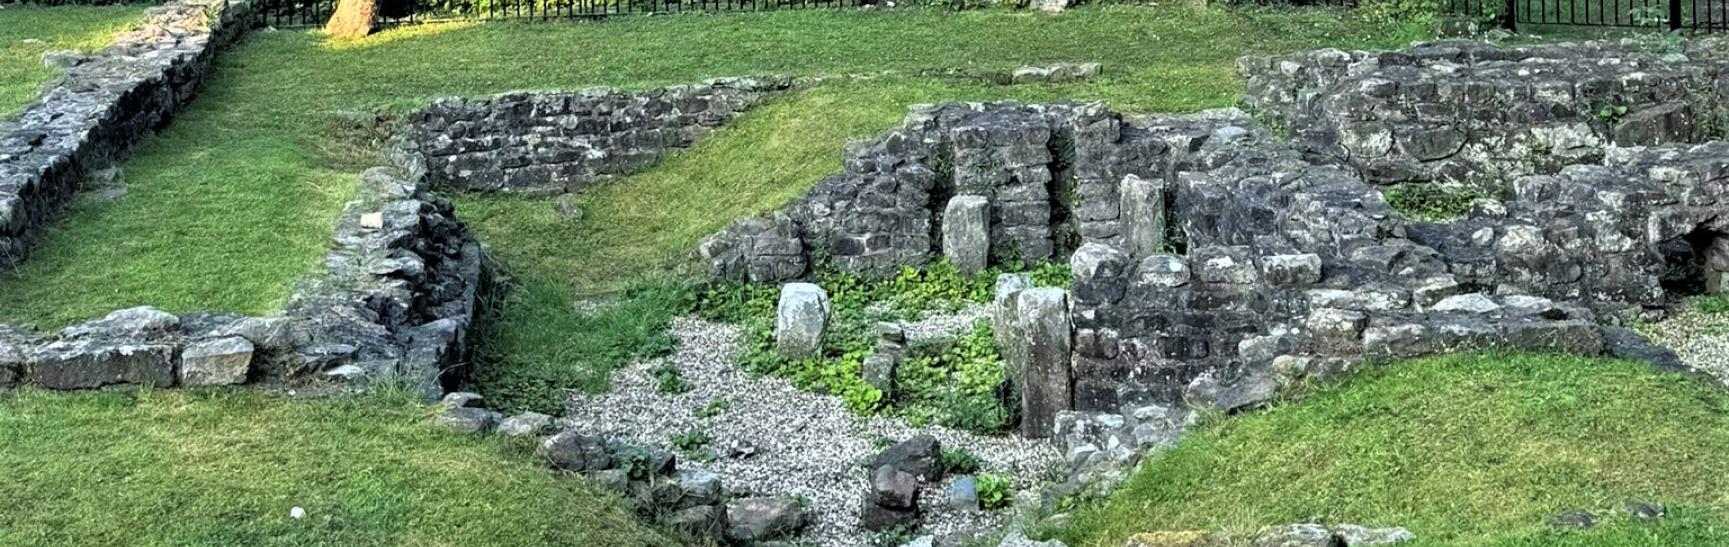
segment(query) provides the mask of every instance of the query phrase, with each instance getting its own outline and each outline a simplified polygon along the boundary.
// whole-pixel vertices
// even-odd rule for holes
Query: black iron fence
[[[730,12],[853,7],[874,4],[876,0],[379,0],[377,24],[388,25],[443,21],[508,19],[601,18],[618,15],[699,12]],[[254,15],[258,24],[281,28],[318,26],[324,24],[334,10],[337,0],[255,0]]]
[[[1444,6],[1451,12],[1480,18],[1514,30],[1524,25],[1548,25],[1635,28],[1644,28],[1659,31],[1720,32],[1729,30],[1729,0],[1443,0]]]

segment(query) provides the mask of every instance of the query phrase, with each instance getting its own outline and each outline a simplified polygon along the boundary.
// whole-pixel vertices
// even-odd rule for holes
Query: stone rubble
[[[709,433],[718,447],[744,440],[756,448],[752,455],[722,456],[711,462],[681,462],[685,466],[704,469],[724,477],[729,488],[743,495],[796,497],[809,500],[811,522],[803,539],[827,546],[870,546],[873,536],[860,530],[861,496],[869,490],[868,464],[879,452],[878,439],[904,441],[927,433],[943,446],[965,449],[983,461],[983,471],[1013,477],[1016,489],[1029,489],[1058,463],[1060,456],[1048,443],[1014,437],[982,437],[940,427],[912,428],[894,417],[854,415],[837,397],[808,393],[776,378],[755,377],[738,369],[733,360],[741,350],[742,334],[737,327],[683,318],[674,321],[672,332],[681,342],[675,355],[642,362],[614,373],[612,392],[574,395],[561,427],[667,449],[672,437],[693,429]],[[945,483],[922,483],[919,494],[922,530],[937,535],[994,528],[1008,520],[1007,512],[957,511],[942,503]],[[693,390],[680,394],[660,394],[649,370],[664,363],[674,363]],[[714,418],[696,418],[696,411],[717,400],[727,401],[728,411]]]

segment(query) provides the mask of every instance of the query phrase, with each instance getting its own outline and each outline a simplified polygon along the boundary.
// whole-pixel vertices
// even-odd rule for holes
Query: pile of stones
[[[48,52],[45,63],[60,70],[63,75],[13,119],[0,119],[0,271],[10,270],[23,260],[41,229],[64,209],[87,177],[122,158],[142,136],[167,123],[176,109],[190,99],[209,71],[217,50],[238,37],[250,3],[218,0],[181,0],[149,9],[141,22],[116,37],[108,46],[88,56],[75,52]]]
[[[70,326],[51,336],[18,327],[0,326],[0,388],[26,383],[49,389],[88,389],[117,384],[147,385],[154,387],[228,385],[244,383],[271,368],[288,364],[303,335],[286,319],[243,317],[235,314],[197,313],[179,317],[153,308],[143,307],[114,311],[101,318]]]
[[[544,414],[527,413],[505,418],[498,412],[484,408],[481,395],[455,391],[444,396],[434,422],[455,432],[540,438],[535,453],[555,472],[580,475],[623,497],[643,517],[698,538],[722,544],[752,545],[798,536],[809,522],[805,502],[794,497],[735,497],[724,488],[720,475],[698,469],[680,468],[677,455],[571,429],[542,436],[555,426],[553,418]]]

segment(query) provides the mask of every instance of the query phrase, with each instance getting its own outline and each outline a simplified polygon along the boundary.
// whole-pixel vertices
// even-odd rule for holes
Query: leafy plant
[[[963,448],[957,448],[944,446],[939,453],[945,474],[969,474],[976,473],[981,467],[981,461],[974,455]]]
[[[664,362],[649,370],[650,375],[656,379],[658,384],[658,392],[666,394],[678,394],[690,391],[691,387],[682,377],[681,371],[676,364],[669,362]]]
[[[978,497],[983,508],[988,510],[1006,507],[1012,503],[1014,494],[1012,483],[1007,477],[994,474],[982,474],[977,477],[976,487]]]
[[[1729,294],[1719,294],[1715,295],[1705,296],[1696,299],[1696,305],[1701,312],[1709,314],[1729,314]]]
[[[707,448],[712,441],[712,437],[705,431],[698,429],[691,429],[674,436],[671,440],[674,447],[682,452],[690,453],[694,453]]]
[[[730,409],[730,402],[724,399],[715,399],[704,406],[694,411],[694,415],[699,418],[712,418],[723,414]]]
[[[1599,110],[1597,114],[1598,118],[1604,122],[1610,124],[1616,123],[1624,117],[1628,112],[1628,107],[1624,105],[1606,105]]]
[[[1431,184],[1404,184],[1383,191],[1383,195],[1389,205],[1408,218],[1425,222],[1445,222],[1462,216],[1469,211],[1475,200],[1485,197],[1483,191],[1470,187],[1450,187]]]

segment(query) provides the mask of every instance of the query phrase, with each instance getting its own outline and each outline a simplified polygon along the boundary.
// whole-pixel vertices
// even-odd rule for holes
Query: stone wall
[[[1491,348],[1651,357],[1665,354],[1638,336],[1603,324],[1662,310],[1676,295],[1724,290],[1729,258],[1729,144],[1602,147],[1548,173],[1492,180],[1504,189],[1450,223],[1411,222],[1390,207],[1379,191],[1377,171],[1319,153],[1305,141],[1287,143],[1244,112],[1227,110],[1188,115],[1122,115],[1095,104],[1032,105],[993,103],[914,107],[901,130],[848,148],[846,167],[791,205],[764,218],[741,220],[704,241],[700,250],[715,278],[769,283],[801,279],[820,266],[877,275],[944,257],[969,262],[985,247],[985,265],[1068,257],[1075,283],[1068,295],[1023,292],[1025,283],[999,282],[995,313],[1000,343],[1016,373],[1027,435],[1047,434],[1062,409],[1124,413],[1151,405],[1196,404],[1235,410],[1259,405],[1295,378],[1330,375],[1383,360],[1453,351]],[[1441,45],[1405,53],[1361,54],[1370,67],[1438,55]],[[1494,52],[1528,56],[1537,68],[1584,53]],[[1668,59],[1670,74],[1696,75],[1716,65]],[[1480,46],[1453,45],[1450,60],[1495,55]],[[1439,132],[1473,124],[1443,117],[1432,121]],[[1051,340],[1051,329],[1073,329],[1067,345]],[[1628,72],[1617,83],[1622,94],[1634,80],[1658,85]],[[1292,118],[1292,123],[1328,125],[1330,118]],[[982,230],[972,209],[990,210]]]
[[[433,397],[443,393],[442,373],[466,363],[465,335],[475,312],[475,300],[482,282],[482,248],[454,215],[450,203],[426,190],[424,158],[400,145],[390,151],[391,165],[366,170],[356,199],[347,205],[336,228],[324,270],[301,280],[281,317],[247,317],[232,313],[199,312],[177,316],[151,308],[130,308],[50,334],[22,327],[0,325],[0,388],[26,383],[49,389],[86,389],[113,385],[188,386],[278,382],[310,387],[392,380],[405,380]]]
[[[1317,161],[1353,166],[1372,183],[1428,182],[1467,183],[1496,189],[1521,175],[1555,173],[1567,165],[1598,163],[1609,147],[1702,142],[1729,132],[1729,59],[1719,42],[1693,41],[1686,54],[1658,54],[1635,42],[1593,42],[1509,48],[1462,41],[1434,43],[1391,52],[1320,50],[1273,57],[1245,57],[1238,66],[1249,82],[1243,104],[1276,126],[1288,129],[1292,140]]]
[[[468,191],[503,191],[545,195],[576,192],[613,177],[634,173],[651,165],[667,152],[688,147],[711,129],[723,125],[775,93],[791,88],[787,79],[714,79],[699,85],[675,86],[640,92],[626,92],[608,88],[595,88],[577,92],[509,93],[482,99],[444,98],[408,116],[412,138],[425,157],[433,186]]]
[[[0,121],[0,271],[10,270],[23,260],[36,234],[65,208],[88,174],[119,159],[145,134],[167,123],[175,110],[189,100],[209,70],[217,50],[241,35],[248,3],[217,0],[184,0],[149,9],[141,23],[116,38],[110,45],[90,55],[56,54],[51,59],[63,69],[63,75],[14,118]]]

